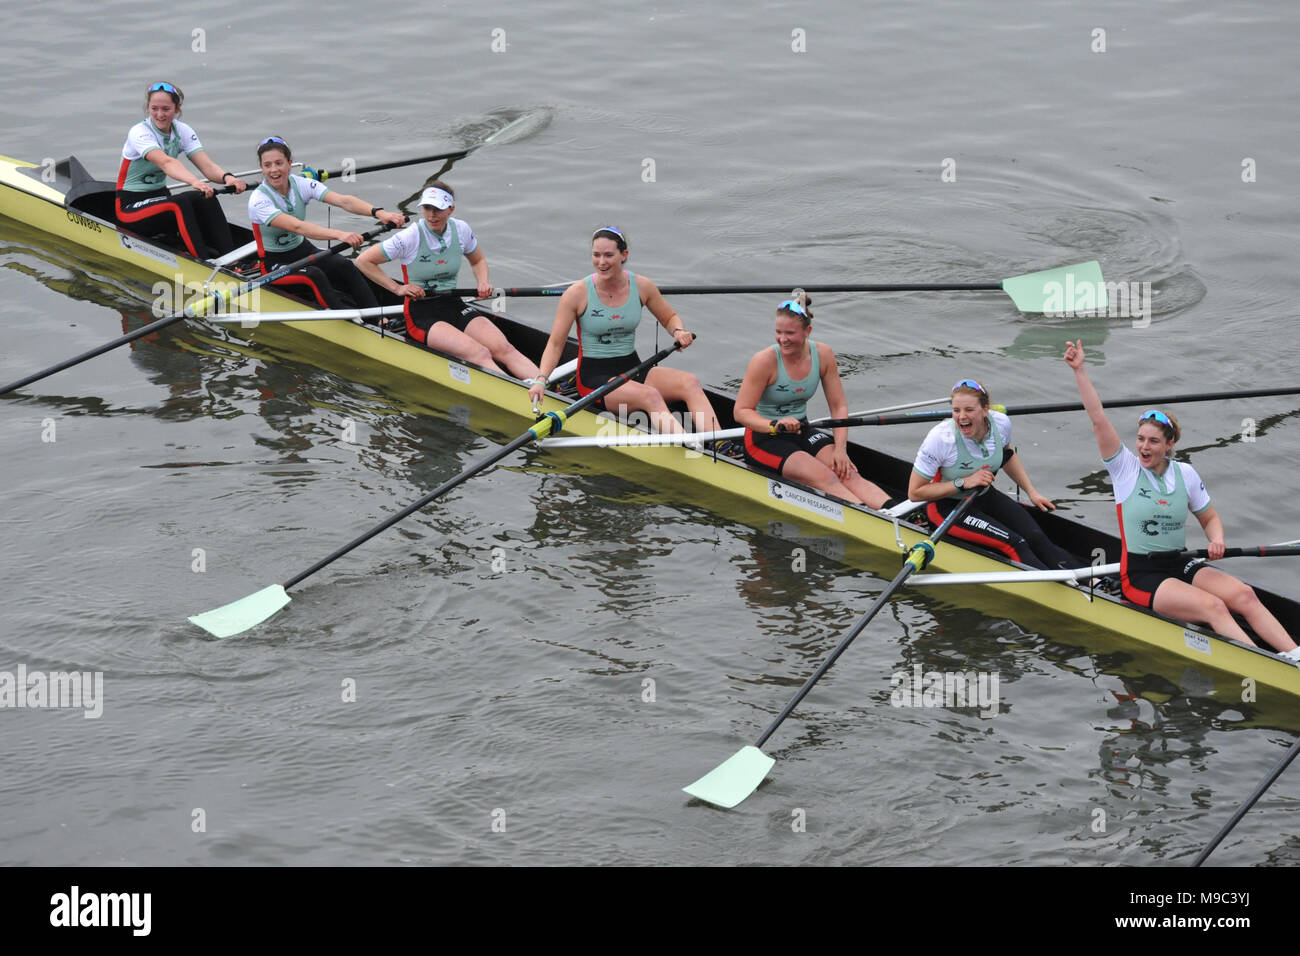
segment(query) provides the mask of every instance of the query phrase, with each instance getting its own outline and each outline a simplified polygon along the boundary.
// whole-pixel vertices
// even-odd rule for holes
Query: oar
[[[745,747],[703,777],[683,789],[690,795],[724,808],[733,808],[755,790],[775,763],[775,759],[763,753],[760,748],[858,635],[913,573],[926,567],[934,555],[934,546],[956,521],[960,520],[973,503],[974,495],[966,496],[930,536],[910,549],[902,569],[864,615],[858,621],[826,660],[808,680],[752,746]]]
[[[547,439],[540,444],[547,448],[580,447],[613,447],[636,446],[659,447],[698,443],[743,437],[745,430],[742,426],[728,429],[697,433],[676,433],[648,434],[633,429],[624,434],[616,434]],[[931,405],[951,400],[947,395],[936,399],[902,404],[855,413],[857,415],[874,415],[897,410]]]
[[[482,142],[464,149],[364,166],[346,170],[317,170],[304,168],[304,175],[323,181],[346,172],[355,175],[445,160],[462,158],[488,145],[498,145],[511,141],[523,130],[529,130],[536,121],[532,115],[524,115],[517,118],[490,135]],[[456,294],[477,295],[477,289],[464,293],[457,289]]]
[[[1276,780],[1300,752],[1300,739],[1297,739],[1265,779],[1238,809],[1227,823],[1206,846],[1192,863],[1193,867],[1200,867],[1217,846],[1244,816],[1254,804]]]
[[[1248,557],[1275,557],[1300,555],[1300,547],[1281,545],[1266,545],[1262,546],[1239,548],[1226,548],[1221,558]],[[1210,558],[1208,549],[1182,551],[1179,557],[1186,558]]]
[[[1154,406],[1300,394],[1300,385],[1247,390],[1181,394],[1117,400],[1104,400],[1103,405],[1109,409],[1123,407]],[[951,417],[951,411],[939,410],[887,416],[857,416],[841,419],[822,419],[810,423],[818,427],[838,427],[906,424],[940,420]],[[1083,411],[1083,403],[1055,403],[1017,406],[992,406],[1008,415],[1044,414]]]
[[[13,382],[0,388],[0,396],[32,383],[186,319],[204,315],[213,301],[229,305],[249,292],[337,252],[346,251],[352,247],[346,243],[339,243],[288,264],[276,268],[263,275],[239,285],[232,291],[227,292],[217,289],[208,292],[202,299],[192,303],[182,311],[147,324],[129,333],[67,360]],[[367,240],[375,237],[390,227],[386,225],[362,235]]]
[[[1053,298],[1058,308],[1067,287],[1075,288],[1088,284],[1104,284],[1099,263],[1092,261],[1008,278],[995,282],[949,283],[902,283],[810,284],[790,283],[775,285],[664,286],[659,289],[665,295],[757,294],[788,294],[796,286],[810,293],[891,292],[1000,291],[1007,293],[1020,311],[1033,313],[1045,311],[1045,307]],[[496,290],[508,297],[540,297],[562,295],[564,290],[544,287],[516,287]]]
[[[209,321],[221,323],[245,323],[251,327],[262,323],[355,320],[401,315],[404,309],[403,304],[379,307],[355,309],[324,309],[278,312],[254,312],[233,313],[209,317]]]
[[[561,429],[568,418],[633,378],[636,374],[661,362],[680,347],[675,343],[558,412],[547,412],[529,429],[493,454],[446,482],[284,583],[270,586],[222,607],[190,617],[190,621],[219,638],[231,637],[258,625],[290,602],[288,590],[382,532],[529,443]]]

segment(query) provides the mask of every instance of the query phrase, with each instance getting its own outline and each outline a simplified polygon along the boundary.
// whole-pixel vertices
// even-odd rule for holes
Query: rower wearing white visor
[[[357,267],[376,284],[405,299],[406,332],[411,338],[427,347],[493,371],[506,372],[521,380],[535,378],[538,367],[518,351],[488,317],[456,296],[437,294],[455,288],[462,262],[468,261],[475,279],[478,299],[489,298],[493,293],[487,260],[472,229],[464,220],[452,218],[456,202],[450,185],[436,180],[424,189],[420,198],[422,217],[381,243],[366,250],[357,259]],[[402,281],[390,277],[380,266],[385,261],[395,261],[402,266]]]

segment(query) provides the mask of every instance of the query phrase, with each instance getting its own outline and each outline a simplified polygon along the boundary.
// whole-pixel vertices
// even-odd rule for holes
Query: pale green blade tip
[[[1025,312],[1044,312],[1046,305],[1055,303],[1054,310],[1061,311],[1068,310],[1073,299],[1073,291],[1085,285],[1090,285],[1099,290],[1105,290],[1099,261],[1091,261],[1084,263],[1036,272],[1003,280],[1002,287],[1019,310]],[[1099,295],[1096,300],[1101,303],[1100,309],[1105,311],[1105,295]]]
[[[219,638],[235,636],[261,623],[289,603],[291,599],[282,585],[276,584],[265,588],[239,600],[213,610],[190,617],[189,621]]]
[[[775,759],[753,746],[746,746],[706,775],[683,789],[689,795],[727,809],[733,808],[749,796],[761,783],[775,763]]]

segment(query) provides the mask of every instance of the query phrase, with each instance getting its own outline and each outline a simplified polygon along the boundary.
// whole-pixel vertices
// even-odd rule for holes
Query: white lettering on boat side
[[[120,241],[124,248],[174,267],[178,265],[176,256],[142,241],[126,235],[119,235]]]
[[[1188,629],[1184,629],[1183,633],[1185,644],[1188,648],[1209,655],[1211,654],[1211,645],[1208,637]]]
[[[843,508],[840,504],[772,479],[768,479],[769,495],[772,499],[790,504],[810,512],[828,517],[841,522],[844,522]]]

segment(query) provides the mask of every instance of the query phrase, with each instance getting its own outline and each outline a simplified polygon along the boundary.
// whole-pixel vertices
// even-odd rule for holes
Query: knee
[[[1244,613],[1254,610],[1257,606],[1261,606],[1257,595],[1253,588],[1243,582],[1237,582],[1226,602],[1228,607],[1236,613]]]

